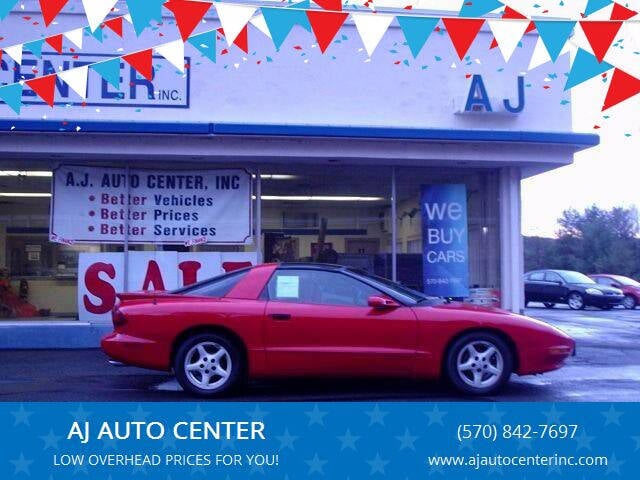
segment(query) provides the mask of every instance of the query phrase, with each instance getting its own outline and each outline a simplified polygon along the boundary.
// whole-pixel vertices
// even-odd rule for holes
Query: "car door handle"
[[[274,314],[270,314],[270,315],[273,320],[284,321],[292,319],[290,314],[282,313],[272,313]]]

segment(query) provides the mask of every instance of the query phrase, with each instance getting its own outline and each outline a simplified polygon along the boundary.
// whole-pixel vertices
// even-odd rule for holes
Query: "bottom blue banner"
[[[636,478],[640,468],[640,404],[557,403],[380,403],[145,403],[141,404],[123,403],[0,403],[0,425],[3,437],[0,459],[0,478],[30,478],[46,480],[86,478],[115,480],[134,477],[157,479],[243,479],[249,477],[275,479],[320,478],[343,479],[376,478],[411,479],[420,478],[475,479],[496,478],[523,479],[527,478],[570,479]]]

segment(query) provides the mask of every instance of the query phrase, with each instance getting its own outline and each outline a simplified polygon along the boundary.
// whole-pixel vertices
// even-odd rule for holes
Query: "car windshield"
[[[350,269],[348,270],[362,277],[367,278],[392,290],[403,296],[407,297],[417,303],[423,302],[425,301],[438,302],[441,300],[437,297],[429,296],[423,293],[405,286],[401,284],[385,278],[372,274],[360,269]]]
[[[578,272],[568,271],[561,271],[559,273],[564,280],[568,283],[579,284],[595,284],[596,282],[587,276],[583,274]]]
[[[621,276],[612,276],[611,278],[618,283],[622,285],[629,286],[640,287],[640,282],[637,281],[627,277]]]

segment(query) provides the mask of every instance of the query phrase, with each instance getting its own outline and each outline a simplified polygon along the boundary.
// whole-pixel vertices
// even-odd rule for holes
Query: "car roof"
[[[343,265],[331,264],[315,262],[284,262],[276,265],[279,268],[291,269],[302,268],[307,269],[330,270],[336,271],[340,270],[344,270],[349,268]]]

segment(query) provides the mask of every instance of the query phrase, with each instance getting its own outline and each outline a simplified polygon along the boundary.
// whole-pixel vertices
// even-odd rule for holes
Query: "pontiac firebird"
[[[102,349],[109,357],[126,364],[157,370],[173,371],[184,390],[194,395],[211,396],[228,393],[250,379],[265,377],[366,377],[445,378],[462,393],[482,395],[493,393],[506,383],[512,374],[524,375],[537,374],[560,368],[575,349],[575,342],[560,330],[540,321],[502,310],[461,303],[449,303],[356,269],[334,265],[287,263],[260,265],[236,271],[169,292],[121,293],[112,314],[114,331],[101,340]]]

